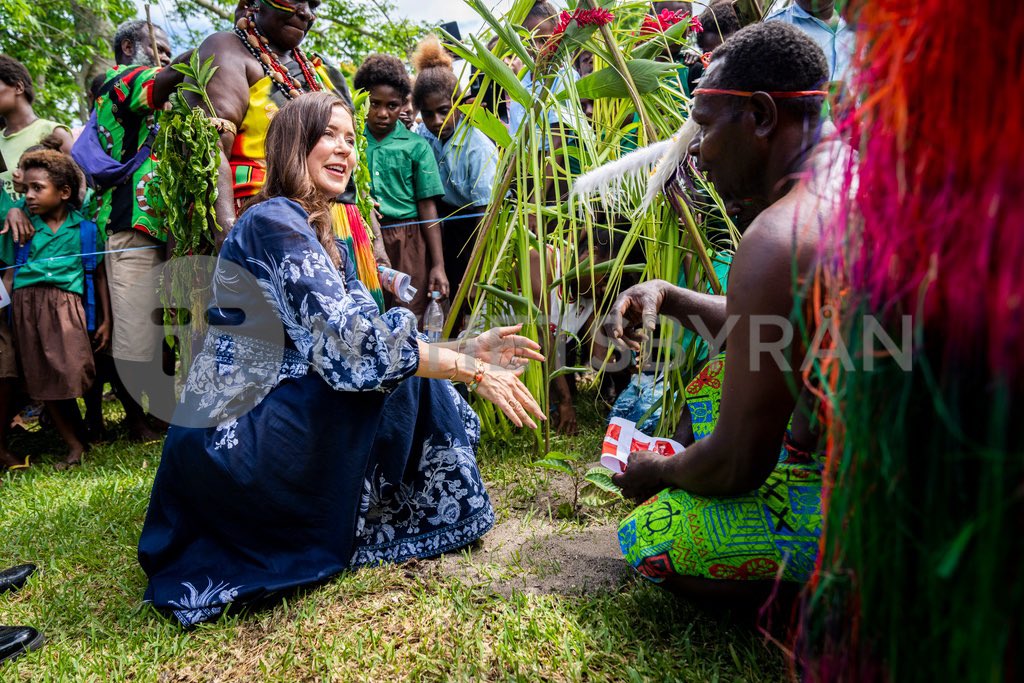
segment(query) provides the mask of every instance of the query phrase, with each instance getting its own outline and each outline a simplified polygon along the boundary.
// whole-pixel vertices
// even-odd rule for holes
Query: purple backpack
[[[123,162],[116,160],[107,153],[100,141],[96,110],[94,109],[85,127],[72,148],[71,155],[85,174],[88,185],[98,191],[104,190],[128,182],[149,156],[159,127],[155,125],[149,129],[149,134],[134,156]],[[125,121],[125,141],[137,138],[138,130],[142,122],[142,118],[130,113],[133,120]],[[117,74],[101,87],[96,99],[109,93],[117,83],[124,78],[125,74]],[[140,70],[128,74],[126,81],[133,80]]]

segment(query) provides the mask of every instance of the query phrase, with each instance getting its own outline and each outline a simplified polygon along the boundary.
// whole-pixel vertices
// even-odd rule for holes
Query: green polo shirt
[[[14,205],[14,201],[2,187],[0,187],[0,226],[2,226],[8,212]]]
[[[393,131],[380,142],[367,129],[365,133],[367,144],[366,157],[371,176],[372,195],[380,205],[380,212],[385,220],[414,220],[418,218],[417,204],[420,200],[443,196],[444,192],[435,157],[428,143],[419,135],[410,131],[402,123],[397,123]]]
[[[40,285],[56,287],[80,295],[84,292],[84,273],[81,256],[82,251],[80,225],[84,219],[78,211],[72,210],[55,233],[39,216],[30,214],[29,219],[36,231],[33,237],[27,263],[19,268],[14,281],[14,289]],[[9,264],[15,264],[16,248],[9,233],[4,235],[0,244],[0,259]],[[102,251],[104,247],[101,235],[97,235],[97,251]],[[97,255],[97,264],[102,260],[102,255]]]

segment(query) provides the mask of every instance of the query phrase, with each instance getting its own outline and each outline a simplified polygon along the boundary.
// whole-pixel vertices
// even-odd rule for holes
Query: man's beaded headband
[[[829,92],[822,90],[808,90],[804,91],[769,91],[764,93],[776,99],[787,99],[812,96],[827,96]],[[729,95],[743,97],[752,97],[756,92],[726,89],[706,88],[698,88],[693,91],[693,95]]]

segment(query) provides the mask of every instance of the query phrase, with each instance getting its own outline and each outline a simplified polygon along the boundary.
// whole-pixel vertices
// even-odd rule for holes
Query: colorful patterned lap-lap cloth
[[[730,497],[702,497],[677,489],[665,489],[637,508],[620,523],[618,538],[625,558],[641,575],[657,583],[676,575],[714,579],[771,580],[780,575],[784,581],[806,582],[814,566],[821,529],[821,459],[787,446],[782,447],[777,466],[762,486],[749,494]],[[686,388],[687,404],[691,414],[694,436],[699,440],[712,432],[717,421],[725,363],[723,354],[712,360]]]

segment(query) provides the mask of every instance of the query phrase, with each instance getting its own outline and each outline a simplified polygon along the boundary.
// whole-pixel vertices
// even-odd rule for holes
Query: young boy
[[[406,97],[406,100],[399,115],[400,121],[411,131],[417,132],[416,130],[416,120],[418,113],[418,109],[414,103],[411,95]],[[412,87],[415,87],[414,82]]]
[[[409,274],[418,294],[406,306],[422,320],[431,292],[439,292],[443,298],[449,295],[449,283],[446,276],[441,235],[435,199],[444,195],[436,160],[428,142],[399,123],[399,116],[411,90],[410,79],[401,61],[389,55],[370,55],[355,73],[354,86],[369,93],[369,109],[366,122],[367,156],[373,196],[379,204],[384,245],[393,268]]]
[[[697,36],[696,40],[698,48],[702,53],[710,53],[741,28],[739,19],[731,3],[727,0],[720,0],[709,5],[699,18],[703,29]],[[697,84],[704,71],[703,63],[698,59],[688,66],[687,82],[688,94],[697,88]]]

